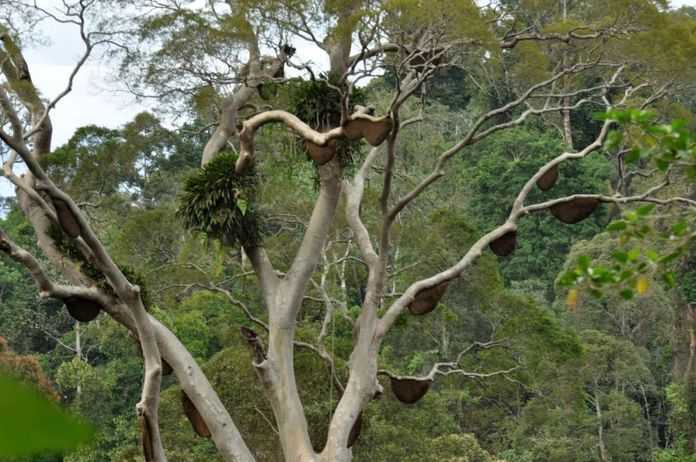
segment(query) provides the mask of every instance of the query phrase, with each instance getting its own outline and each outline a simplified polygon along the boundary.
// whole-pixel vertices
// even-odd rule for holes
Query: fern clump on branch
[[[210,238],[220,240],[224,245],[233,246],[237,245],[252,246],[260,242],[260,234],[258,213],[255,203],[255,196],[257,181],[254,169],[247,169],[242,174],[235,173],[235,165],[238,156],[230,153],[222,153],[186,180],[183,193],[180,198],[180,206],[177,213],[187,228],[205,233]]]

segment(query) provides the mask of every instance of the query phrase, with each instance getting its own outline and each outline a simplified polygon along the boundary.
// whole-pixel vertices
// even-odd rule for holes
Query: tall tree
[[[137,408],[145,460],[168,460],[160,435],[159,402],[163,369],[171,366],[184,393],[184,405],[200,435],[210,436],[225,461],[253,461],[255,456],[196,361],[180,340],[148,311],[140,285],[112,257],[83,208],[42,165],[52,151],[52,110],[72,87],[74,77],[97,46],[111,46],[121,60],[124,82],[142,96],[155,96],[172,108],[184,102],[199,117],[206,108],[215,129],[201,152],[201,170],[184,184],[183,222],[227,247],[240,247],[257,278],[265,317],[245,312],[258,328],[241,330],[254,358],[252,363],[269,403],[285,461],[351,461],[364,407],[383,391],[378,376],[388,377],[397,396],[409,403],[418,400],[438,377],[460,374],[483,377],[511,373],[514,367],[472,373],[460,367],[467,348],[433,364],[429,374],[407,377],[380,369],[380,351],[385,337],[404,316],[428,314],[457,279],[475,277],[477,262],[488,248],[501,257],[515,250],[520,221],[531,214],[549,211],[565,224],[577,223],[603,204],[623,204],[646,201],[694,207],[688,198],[663,199],[670,191],[659,185],[636,193],[579,190],[563,197],[535,199],[534,191],[551,189],[568,164],[599,153],[616,118],[603,120],[588,145],[547,158],[514,194],[504,218],[457,252],[457,258],[437,270],[405,281],[393,278],[398,248],[397,227],[415,208],[430,209],[422,200],[450,172],[454,156],[476,156],[476,143],[540,115],[565,113],[589,105],[614,112],[629,106],[648,107],[687,79],[675,69],[696,54],[692,30],[660,10],[661,2],[634,0],[583,2],[583,14],[572,27],[547,20],[545,1],[504,2],[483,8],[471,0],[422,2],[407,0],[299,1],[291,0],[187,2],[171,1],[79,1],[57,13],[31,5],[27,8],[77,27],[86,48],[64,92],[50,102],[43,99],[35,86],[16,33],[8,27],[2,32],[0,105],[4,116],[0,138],[11,151],[2,171],[15,186],[20,206],[34,229],[40,249],[61,276],[55,278],[36,257],[0,231],[0,251],[29,270],[43,296],[62,300],[72,315],[86,321],[104,311],[138,338],[144,359],[143,386]],[[340,209],[367,275],[347,364],[347,382],[336,379],[340,395],[321,450],[314,449],[295,371],[295,347],[310,349],[334,368],[337,359],[322,345],[324,334],[311,344],[297,335],[305,294],[321,261]],[[263,159],[273,148],[263,142],[272,123],[291,130],[316,168],[317,192],[301,238],[287,250],[293,254],[288,268],[281,272],[269,255],[263,241]],[[413,113],[411,101],[439,70],[458,65],[475,80],[488,79],[495,106],[471,115],[469,124],[432,157],[430,172],[411,184],[399,182],[400,146],[405,133],[417,128],[426,114]],[[362,101],[359,83],[388,69],[396,81],[385,102],[374,108]],[[329,62],[321,74],[296,46],[299,39],[309,43]],[[667,53],[651,53],[643,48],[666,30],[677,35]],[[366,182],[381,183],[372,222],[367,222]],[[113,159],[86,143],[84,160],[107,167]],[[338,312],[326,300],[326,327]],[[306,72],[296,79],[285,78],[286,67]],[[13,168],[21,158],[29,172],[20,177]],[[118,6],[123,18],[112,28],[109,22]],[[566,60],[545,59],[557,47]],[[0,3],[3,8],[23,8],[23,2]],[[114,134],[97,130],[92,135],[110,139]],[[105,177],[101,184],[112,189],[118,186]],[[370,146],[360,157],[363,139]]]

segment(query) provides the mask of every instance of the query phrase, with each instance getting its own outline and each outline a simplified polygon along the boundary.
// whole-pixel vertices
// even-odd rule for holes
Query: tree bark
[[[569,150],[572,151],[574,150],[573,141],[572,127],[571,122],[571,111],[568,109],[563,109],[562,113],[563,121],[564,142]],[[570,106],[571,102],[569,97],[563,97],[563,106],[567,107]]]
[[[673,368],[672,373],[674,382],[683,384],[688,411],[686,434],[688,447],[692,454],[696,454],[696,416],[691,413],[692,403],[696,403],[696,305],[684,301],[680,301],[675,319],[674,331],[675,330],[673,350]]]
[[[162,356],[172,367],[182,389],[191,400],[202,417],[211,433],[211,437],[222,458],[225,462],[254,462],[255,458],[244,441],[242,436],[227,410],[199,366],[186,348],[173,333],[153,317],[149,317],[157,335],[157,340]]]
[[[604,426],[601,407],[599,399],[596,388],[597,388],[597,384],[595,381],[595,390],[593,398],[597,419],[597,430],[598,442],[599,454],[601,462],[610,462],[611,460],[607,450],[605,441],[604,436]]]

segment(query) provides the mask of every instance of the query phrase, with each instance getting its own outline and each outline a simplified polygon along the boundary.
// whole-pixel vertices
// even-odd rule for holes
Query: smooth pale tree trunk
[[[573,138],[571,120],[571,114],[569,109],[563,109],[563,123],[564,141],[569,150],[573,151]],[[565,97],[563,102],[564,106],[569,106],[571,103],[570,98]]]
[[[673,369],[672,373],[674,382],[683,384],[686,402],[691,408],[690,403],[696,402],[696,305],[683,301],[679,305],[678,311],[674,321],[675,339],[673,347]],[[696,455],[696,416],[689,413],[686,431],[687,443],[691,453]]]
[[[566,145],[571,151],[574,149],[573,144],[573,140],[571,120],[571,113],[570,109],[567,109],[571,103],[571,99],[567,96],[563,98],[563,105],[566,109],[562,110],[563,126],[564,141]],[[567,19],[568,0],[562,0],[562,15],[564,23]],[[565,68],[567,64],[567,52],[564,51],[563,56],[563,64]],[[564,86],[566,91],[568,90],[567,85],[567,79],[564,77]]]
[[[688,323],[689,353],[686,370],[684,372],[685,387],[686,391],[687,409],[689,409],[688,420],[689,424],[688,433],[688,443],[691,454],[696,454],[696,417],[691,410],[696,406],[692,403],[696,402],[696,371],[693,364],[696,360],[696,317],[695,308],[692,304],[688,303],[686,305]]]
[[[594,401],[597,419],[597,428],[598,444],[600,459],[603,462],[610,462],[611,460],[607,450],[604,435],[604,427],[601,407],[598,396],[596,390],[598,385],[595,381],[595,386]]]
[[[80,360],[82,360],[82,356],[81,337],[80,323],[76,321],[75,326],[75,349],[76,357]],[[82,392],[82,383],[79,377],[78,380],[76,390],[76,394],[79,398]]]
[[[255,460],[228,412],[205,375],[187,349],[172,332],[153,317],[150,317],[157,336],[157,340],[162,356],[171,366],[182,389],[193,403],[211,432],[211,437],[219,453],[225,462],[254,462]]]
[[[267,357],[263,363],[255,365],[259,371],[268,391],[268,395],[278,426],[280,440],[286,461],[301,462],[315,461],[315,454],[308,433],[308,426],[296,384],[294,368],[294,348],[293,339],[295,331],[295,321],[274,323],[269,333],[269,341]]]

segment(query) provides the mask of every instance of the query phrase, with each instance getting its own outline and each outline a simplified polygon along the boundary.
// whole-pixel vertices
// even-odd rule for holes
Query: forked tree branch
[[[94,301],[102,305],[106,305],[111,302],[101,291],[95,288],[89,288],[57,284],[51,280],[33,255],[12,241],[3,230],[0,230],[0,251],[16,262],[22,265],[28,270],[37,286],[41,298],[52,298],[63,300],[73,297],[78,297]]]
[[[158,408],[162,366],[154,331],[141,299],[139,287],[132,285],[115,264],[91,228],[86,218],[71,198],[57,187],[48,177],[38,161],[39,157],[50,150],[51,136],[51,124],[48,115],[50,107],[44,107],[31,80],[28,68],[19,49],[9,35],[0,36],[6,50],[1,53],[10,56],[11,64],[7,59],[3,60],[3,72],[10,83],[10,87],[18,98],[23,102],[32,115],[32,123],[34,128],[30,133],[35,134],[33,150],[29,150],[24,141],[25,135],[21,138],[8,136],[4,131],[0,131],[0,139],[4,142],[20,156],[31,173],[30,182],[25,185],[28,189],[41,190],[48,195],[56,208],[60,203],[64,209],[63,213],[72,221],[72,237],[78,241],[78,245],[83,242],[89,250],[93,263],[104,274],[120,300],[130,308],[142,347],[145,361],[144,383],[142,389],[141,400],[137,405],[137,410],[148,431],[148,445],[152,453],[148,455],[156,462],[165,462],[166,458],[162,446],[158,421]],[[29,193],[29,197],[36,201],[37,194]],[[75,69],[76,73],[85,61],[81,61]],[[46,201],[38,201],[42,207],[46,207]],[[70,91],[71,82],[63,95]]]
[[[459,352],[455,360],[450,361],[436,362],[427,374],[415,376],[400,375],[384,369],[380,369],[378,373],[399,380],[407,379],[419,381],[434,381],[437,376],[461,375],[466,377],[475,378],[488,378],[500,375],[506,375],[518,369],[519,365],[511,368],[489,372],[475,372],[466,370],[461,367],[461,362],[466,355],[472,351],[488,349],[505,346],[505,340],[496,340],[487,342],[474,342],[466,348]]]
[[[596,139],[579,152],[569,152],[563,153],[545,164],[528,180],[518,193],[506,222],[482,237],[468,250],[462,259],[449,268],[429,278],[414,283],[405,291],[403,295],[392,304],[381,319],[377,335],[384,336],[397,318],[420,290],[432,287],[457,277],[481,255],[483,251],[490,243],[508,233],[516,230],[518,220],[529,212],[547,209],[554,205],[582,197],[592,198],[604,202],[622,203],[639,202],[650,202],[662,204],[682,203],[693,207],[693,200],[678,197],[667,199],[656,198],[651,196],[666,185],[662,183],[650,189],[644,194],[630,197],[595,195],[576,195],[553,200],[525,207],[524,202],[540,178],[552,168],[567,160],[577,160],[585,157],[601,148],[605,140],[612,122],[608,119],[603,125]],[[620,107],[637,89],[628,88],[618,104]],[[620,67],[611,80],[615,81],[622,69]]]

